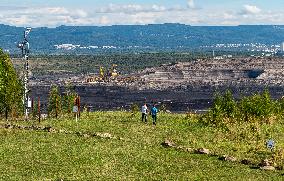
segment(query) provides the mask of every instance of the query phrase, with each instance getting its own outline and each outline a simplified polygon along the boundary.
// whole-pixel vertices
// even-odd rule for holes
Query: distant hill
[[[34,28],[30,36],[31,49],[33,53],[93,53],[111,51],[119,52],[136,51],[144,51],[148,52],[155,51],[173,51],[196,50],[214,49],[229,50],[245,50],[254,48],[258,48],[262,46],[271,48],[271,46],[276,45],[279,47],[280,43],[284,41],[284,26],[264,25],[255,25],[249,26],[245,25],[239,26],[193,26],[181,24],[151,24],[149,25],[120,25],[97,27],[99,26],[62,26],[55,28]],[[0,25],[0,47],[13,53],[21,52],[16,47],[17,42],[21,40],[24,28],[4,25]]]

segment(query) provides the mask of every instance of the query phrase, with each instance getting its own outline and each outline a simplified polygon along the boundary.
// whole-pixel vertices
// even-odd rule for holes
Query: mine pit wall
[[[230,86],[185,86],[171,90],[172,89],[164,90],[142,90],[132,89],[124,87],[114,86],[92,85],[75,86],[75,90],[81,97],[81,106],[87,105],[91,107],[91,111],[106,110],[130,110],[130,106],[134,103],[139,105],[139,108],[145,101],[150,105],[153,103],[158,103],[158,105],[165,104],[167,109],[173,112],[199,111],[208,109],[212,104],[214,92],[219,92],[224,93],[227,89],[231,90],[236,98],[240,98],[241,95],[249,95],[258,92],[263,91],[266,87],[260,85]],[[32,96],[36,101],[38,96],[40,96],[43,112],[47,111],[48,94],[51,86],[33,86],[31,88]],[[279,98],[283,96],[284,86],[272,86],[267,88],[269,90],[273,98]],[[60,93],[64,92],[64,87],[60,87]]]

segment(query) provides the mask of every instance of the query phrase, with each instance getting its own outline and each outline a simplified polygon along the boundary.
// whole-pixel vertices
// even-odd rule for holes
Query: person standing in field
[[[147,117],[148,109],[146,103],[142,106],[141,110],[142,114],[142,123],[145,119],[145,124],[147,121]]]
[[[151,113],[153,121],[153,125],[156,125],[157,118],[158,108],[157,110],[156,105],[153,105],[152,109],[151,107]]]

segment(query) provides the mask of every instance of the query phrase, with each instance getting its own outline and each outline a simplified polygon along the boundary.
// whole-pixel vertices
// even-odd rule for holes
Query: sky
[[[284,0],[0,0],[0,24],[17,26],[46,27],[56,27],[62,25],[91,26],[126,25],[139,24],[150,24],[173,23],[179,23],[196,26],[220,26],[243,25],[257,25],[261,24],[272,25],[284,25]]]

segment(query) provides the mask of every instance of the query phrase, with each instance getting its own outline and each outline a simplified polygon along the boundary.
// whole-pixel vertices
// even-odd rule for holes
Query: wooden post
[[[29,115],[32,115],[33,118],[35,116],[34,111],[34,98],[32,96],[31,103],[31,114]]]
[[[69,96],[67,96],[68,104],[67,102],[68,106],[68,113],[72,113],[72,106],[71,108],[72,104],[70,100],[69,101]]]
[[[80,109],[80,96],[78,96],[78,115],[80,119],[80,112],[81,114]]]
[[[58,114],[58,103],[57,99],[58,100],[56,95],[56,114],[55,112],[56,116],[55,114],[57,120]]]
[[[88,115],[89,117],[90,111],[90,106],[89,104],[87,108]]]
[[[8,109],[6,104],[5,111],[5,116],[7,122],[8,119]]]
[[[41,110],[40,101],[40,97],[38,97],[38,119],[40,124],[41,118],[41,111],[40,108]]]
[[[77,96],[74,101],[75,103],[74,102],[73,112],[75,115],[76,121],[77,123],[78,119],[79,113],[78,115],[79,111],[79,108],[78,110],[79,106],[77,105],[79,105],[79,101],[78,96]]]
[[[79,105],[77,103],[77,95],[74,100],[74,105],[75,106]],[[77,122],[77,112],[74,111],[74,107],[73,106],[73,112],[76,119]]]

